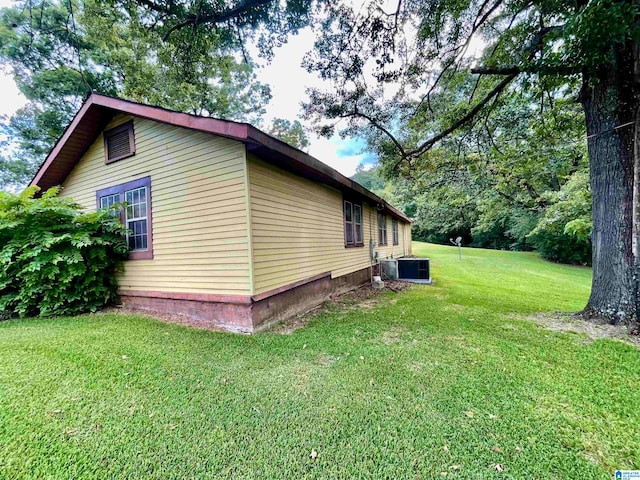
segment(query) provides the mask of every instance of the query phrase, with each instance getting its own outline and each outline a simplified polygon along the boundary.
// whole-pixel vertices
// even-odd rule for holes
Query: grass
[[[624,343],[607,340],[589,342],[581,335],[547,331],[522,317],[533,312],[581,309],[589,294],[590,270],[546,263],[533,254],[464,249],[461,263],[454,248],[415,243],[414,253],[431,257],[436,286],[419,286],[405,293],[386,293],[374,308],[331,309],[291,335],[264,334],[245,336],[193,330],[136,316],[92,315],[70,318],[18,320],[0,323],[0,478],[176,478],[444,478],[488,478],[612,478],[614,469],[640,469],[640,351]]]

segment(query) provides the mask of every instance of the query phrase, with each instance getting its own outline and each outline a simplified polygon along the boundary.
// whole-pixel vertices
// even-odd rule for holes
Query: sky
[[[264,116],[264,125],[270,125],[273,118],[284,118],[292,121],[297,119],[306,124],[299,116],[301,110],[300,103],[306,99],[305,88],[320,85],[321,81],[300,66],[304,54],[313,47],[313,33],[307,29],[289,39],[288,43],[278,49],[271,63],[263,66],[257,73],[259,81],[267,83],[271,86],[272,99]],[[361,162],[370,163],[373,159],[371,154],[361,153],[364,146],[363,142],[357,139],[342,139],[336,135],[330,139],[320,138],[310,133],[310,145],[308,153],[334,168],[344,175],[351,176]],[[9,117],[19,108],[25,105],[26,101],[17,88],[10,72],[0,72],[0,115]],[[12,5],[12,0],[0,0],[0,7]]]
[[[288,43],[278,49],[271,63],[263,66],[257,73],[259,80],[268,83],[271,87],[272,99],[266,110],[264,118],[266,125],[270,124],[273,118],[285,118],[291,120],[299,120],[305,125],[304,120],[298,117],[301,111],[300,103],[307,98],[305,91],[307,87],[321,86],[322,82],[317,76],[308,72],[300,66],[304,55],[313,48],[314,37],[310,29],[304,29],[297,35],[290,38]],[[330,139],[320,138],[310,133],[310,154],[348,176],[352,175],[361,162],[372,163],[372,153],[362,153],[365,144],[360,139],[342,139],[336,135]]]

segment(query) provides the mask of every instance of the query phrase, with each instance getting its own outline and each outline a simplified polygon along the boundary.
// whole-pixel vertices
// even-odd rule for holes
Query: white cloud
[[[275,56],[270,64],[266,64],[264,60],[260,61],[261,67],[257,73],[260,81],[267,83],[271,86],[272,102],[268,105],[264,123],[269,123],[275,118],[287,118],[292,120],[298,118],[301,111],[300,104],[306,97],[305,88],[321,84],[320,79],[315,75],[308,73],[301,65],[303,57],[313,46],[314,39],[313,34],[309,29],[304,29],[297,35],[291,37],[287,43],[275,51]]]
[[[320,138],[314,138],[309,149],[310,154],[338,171],[344,175],[349,176],[354,174],[358,165],[366,158],[364,154],[345,155],[340,153],[351,141],[347,139],[344,140],[337,136],[335,136],[330,139]]]

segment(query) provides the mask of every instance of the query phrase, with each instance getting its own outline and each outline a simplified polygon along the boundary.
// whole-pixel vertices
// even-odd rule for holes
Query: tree
[[[545,198],[549,206],[537,223],[535,228],[528,235],[543,257],[553,261],[566,261],[570,263],[583,263],[590,251],[590,239],[592,227],[591,216],[591,198],[588,186],[588,174],[582,170],[572,175],[558,192],[546,192]]]
[[[584,140],[584,117],[575,103],[562,98],[554,98],[551,105],[540,109],[536,91],[523,92],[504,92],[492,108],[476,123],[461,128],[423,155],[411,171],[410,194],[420,205],[415,225],[420,231],[418,236],[447,244],[450,237],[463,236],[465,242],[476,246],[516,250],[536,248],[543,257],[562,262],[590,264],[590,240],[580,240],[580,249],[558,248],[575,243],[574,236],[564,232],[564,225],[574,220],[569,210],[562,218],[562,224],[554,223],[555,233],[551,236],[546,228],[531,236],[532,231],[558,198],[557,194],[572,177],[586,168],[586,144]],[[419,138],[428,135],[423,123],[413,117],[400,125],[403,131]],[[459,97],[469,97],[476,81],[468,75],[468,79],[457,83]],[[382,162],[392,167],[397,157],[392,150],[388,158],[381,154]]]
[[[268,132],[273,136],[301,150],[306,150],[309,146],[309,138],[302,124],[297,120],[292,122],[285,119],[277,118],[273,120],[272,125]]]
[[[287,7],[264,7],[265,2],[239,2],[216,15],[211,11],[198,10],[191,2],[114,1],[82,0],[27,0],[0,11],[0,63],[12,72],[19,88],[30,102],[9,121],[8,132],[18,147],[10,160],[1,164],[5,168],[0,176],[6,183],[25,184],[34,172],[88,94],[92,92],[116,96],[190,113],[240,120],[258,121],[270,96],[269,87],[257,81],[252,60],[243,50],[245,37],[263,35],[271,40],[262,47],[265,52],[278,43],[278,36],[265,34],[278,17],[283,23],[292,18]],[[171,20],[177,14],[199,18],[180,26]],[[292,27],[302,23],[302,19],[297,18]],[[271,20],[267,27],[264,22],[267,17]],[[200,7],[206,8],[205,2],[199,2]],[[209,24],[198,23],[206,18]]]
[[[632,240],[638,236],[640,222],[634,222],[634,177],[640,179],[639,139],[640,133],[640,58],[638,47],[640,36],[640,7],[637,0],[552,1],[490,0],[437,1],[411,0],[394,2],[395,8],[386,10],[380,3],[372,0],[357,9],[346,5],[326,4],[324,21],[318,23],[319,40],[313,53],[306,58],[306,66],[331,82],[330,90],[312,90],[307,112],[310,117],[348,121],[348,133],[361,132],[384,137],[396,157],[390,171],[396,174],[412,170],[426,152],[463,127],[477,123],[505,92],[537,90],[544,109],[544,97],[552,99],[577,86],[586,124],[593,209],[593,287],[585,313],[606,317],[610,322],[627,322],[637,326],[638,268],[640,255]],[[473,89],[464,97],[449,96],[449,102],[440,101],[452,91],[446,87],[459,80],[461,72],[472,72],[476,77]],[[418,138],[398,129],[398,118],[414,118],[424,124],[427,134]],[[335,122],[324,126],[324,133],[332,132]],[[640,202],[635,202],[636,219],[640,219]],[[483,46],[480,58],[471,50]]]
[[[379,167],[377,166],[368,169],[367,170],[363,164],[359,164],[356,170],[355,174],[350,178],[369,190],[374,191],[384,190],[386,185],[385,179],[379,175]]]

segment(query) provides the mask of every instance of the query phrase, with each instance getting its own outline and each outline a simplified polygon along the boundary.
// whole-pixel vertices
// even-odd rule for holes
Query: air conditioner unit
[[[381,277],[385,280],[398,280],[398,263],[396,259],[382,259],[379,261],[380,265],[380,269]]]
[[[416,281],[419,283],[431,283],[430,268],[430,262],[428,258],[397,258],[398,272],[398,278],[401,280],[407,280]]]

